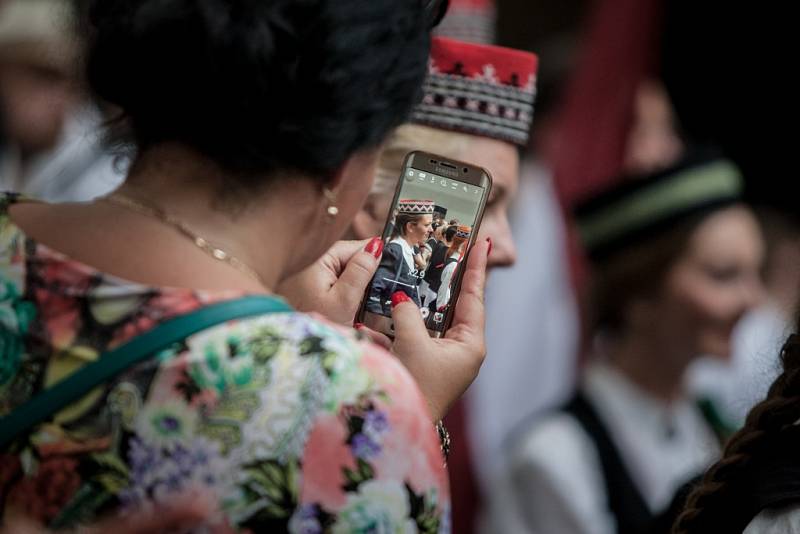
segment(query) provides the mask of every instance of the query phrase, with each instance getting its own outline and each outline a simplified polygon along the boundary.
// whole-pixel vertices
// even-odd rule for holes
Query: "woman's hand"
[[[286,298],[295,309],[306,312],[311,311],[321,313],[331,320],[344,325],[352,326],[364,293],[378,266],[383,249],[383,241],[377,237],[370,240],[337,242],[315,263],[303,271],[283,281],[278,287],[276,292]]]
[[[402,292],[395,293],[392,298],[395,338],[392,350],[413,375],[429,404],[434,420],[442,419],[449,408],[464,392],[476,377],[485,356],[485,343],[484,334],[485,320],[484,299],[487,259],[492,243],[488,240],[474,245],[467,261],[453,322],[443,339],[434,339],[429,336],[418,307]]]

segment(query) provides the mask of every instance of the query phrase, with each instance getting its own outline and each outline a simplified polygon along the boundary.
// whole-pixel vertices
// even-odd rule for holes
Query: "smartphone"
[[[391,312],[391,297],[397,291],[403,291],[418,307],[431,337],[442,337],[451,324],[460,289],[464,269],[470,251],[477,238],[486,204],[492,185],[491,175],[485,168],[420,151],[415,151],[406,156],[382,235],[384,247],[379,267],[367,288],[356,321],[393,338],[394,328]]]

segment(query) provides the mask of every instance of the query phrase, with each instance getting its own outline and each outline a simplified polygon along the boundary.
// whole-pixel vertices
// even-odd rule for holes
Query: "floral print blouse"
[[[199,489],[216,495],[219,505],[215,519],[240,532],[347,533],[449,533],[449,486],[439,445],[427,408],[411,376],[393,357],[351,331],[306,314],[289,311],[220,324],[173,344],[56,413],[52,420],[0,451],[0,518],[19,510],[53,527],[73,527],[106,514],[166,500],[177,493]],[[10,221],[6,211],[14,196],[0,197],[0,417],[100,355],[169,318],[236,295],[141,286],[104,274],[31,240]]]

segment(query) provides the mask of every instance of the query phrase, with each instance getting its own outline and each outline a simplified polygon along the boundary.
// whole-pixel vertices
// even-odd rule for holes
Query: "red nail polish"
[[[491,237],[487,237],[486,239],[488,243],[488,249],[487,256],[490,255],[492,250],[493,244]]]
[[[357,322],[353,324],[354,329],[358,330],[365,327],[365,326],[363,323]]]
[[[365,248],[365,251],[373,255],[378,260],[381,256],[383,251],[384,245],[382,239],[379,237],[373,237],[368,243]]]
[[[405,292],[401,291],[396,291],[392,296],[391,301],[393,309],[400,304],[406,302],[410,302],[411,300]]]

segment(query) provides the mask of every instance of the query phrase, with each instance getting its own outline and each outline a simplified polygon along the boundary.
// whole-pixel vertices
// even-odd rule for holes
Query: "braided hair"
[[[673,527],[672,534],[689,534],[713,532],[727,533],[734,532],[740,533],[760,511],[757,503],[760,499],[758,486],[753,484],[753,474],[763,472],[763,466],[769,462],[775,451],[780,450],[782,442],[790,438],[798,430],[795,424],[800,418],[800,336],[793,334],[784,345],[781,352],[782,373],[771,386],[766,398],[751,410],[742,429],[731,437],[725,448],[723,457],[707,471],[701,482],[689,495],[686,506]]]

